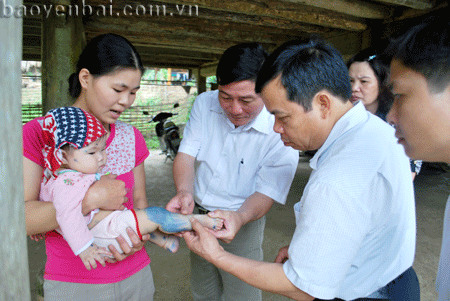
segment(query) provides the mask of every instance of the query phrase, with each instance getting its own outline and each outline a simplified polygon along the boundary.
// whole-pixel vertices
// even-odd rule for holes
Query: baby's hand
[[[104,248],[101,248],[94,244],[92,244],[92,245],[82,252],[79,255],[81,259],[87,270],[91,270],[91,265],[94,269],[98,267],[96,261],[98,261],[104,268],[105,264],[105,256],[112,256],[112,255],[109,251]]]
[[[30,238],[35,241],[39,241],[40,240],[45,239],[45,233],[39,233],[41,234],[30,235]]]

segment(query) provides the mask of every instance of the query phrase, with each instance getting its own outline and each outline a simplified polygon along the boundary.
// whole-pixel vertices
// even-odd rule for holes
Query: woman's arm
[[[51,202],[43,202],[39,201],[39,197],[43,168],[28,158],[23,157],[24,192],[25,208],[26,231],[27,235],[34,235],[49,232],[59,227],[56,218],[56,210]],[[93,184],[87,192],[83,201],[83,214],[87,214],[94,209],[99,208],[108,210],[124,209],[123,203],[127,201],[126,196],[125,182],[115,179],[116,175],[108,175]]]
[[[23,156],[24,199],[25,201],[25,209],[26,231],[27,235],[33,235],[47,232],[55,229],[59,226],[56,220],[56,211],[52,203],[39,201],[39,197],[42,174],[43,174],[43,168],[34,162]]]
[[[56,210],[51,202],[40,202],[39,197],[44,163],[42,151],[45,144],[45,140],[42,135],[42,130],[41,126],[37,120],[33,120],[24,125],[23,130],[23,137],[24,155],[23,159],[24,193],[26,228],[27,235],[32,235],[44,233],[56,229],[58,226],[56,218]],[[90,187],[83,200],[83,214],[87,214],[94,209],[98,208],[114,210],[124,208],[123,203],[127,201],[125,185],[122,181],[115,180],[116,175],[109,175],[99,180]]]
[[[141,163],[141,164],[135,167],[132,171],[133,171],[134,179],[135,184],[133,192],[133,200],[134,208],[141,209],[148,207],[148,202],[146,196],[146,180],[144,163]]]
[[[91,211],[98,208],[105,210],[122,210],[126,207],[122,204],[127,202],[126,194],[126,190],[125,183],[120,180],[116,180],[117,175],[110,174],[101,177],[100,179],[92,184],[86,193],[83,200],[82,205],[82,213],[85,215]]]
[[[134,246],[130,247],[124,238],[120,236],[116,239],[124,253],[124,254],[119,253],[111,244],[109,248],[115,259],[107,259],[108,262],[122,261],[128,256],[132,255],[136,252],[140,250],[144,247],[146,241],[150,240],[150,235],[146,234],[142,236],[142,242],[136,233],[130,228],[128,228],[127,233],[133,245]],[[148,203],[146,198],[145,185],[145,172],[144,163],[142,163],[133,169],[134,182],[133,197],[133,203],[134,207],[138,209],[142,209],[148,207]]]

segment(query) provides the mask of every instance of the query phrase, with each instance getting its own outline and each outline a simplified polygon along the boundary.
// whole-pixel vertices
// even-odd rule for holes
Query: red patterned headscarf
[[[44,175],[47,180],[52,176],[56,177],[56,171],[61,167],[62,161],[62,155],[60,149],[64,144],[71,144],[74,148],[79,149],[86,146],[95,141],[107,133],[103,126],[97,118],[79,108],[73,107],[60,107],[49,111],[44,117],[44,119],[41,123],[45,145],[43,151],[45,167],[44,171]]]

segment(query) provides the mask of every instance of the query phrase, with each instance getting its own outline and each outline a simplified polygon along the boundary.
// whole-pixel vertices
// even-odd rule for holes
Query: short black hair
[[[426,79],[432,91],[437,92],[442,92],[450,83],[450,18],[445,14],[440,16],[431,16],[426,19],[420,24],[415,26],[398,38],[392,41],[385,54],[389,57],[397,60],[407,67],[422,74]]]
[[[269,57],[264,64],[258,76],[256,83],[256,92],[260,93],[266,84],[281,74],[281,83],[286,88],[289,100],[302,105],[306,112],[312,109],[312,100],[315,94],[325,89],[329,92],[341,99],[344,103],[348,101],[351,95],[351,87],[347,68],[339,51],[318,37],[294,40],[285,43],[275,50]]]
[[[218,85],[227,85],[231,83],[246,80],[256,81],[257,76],[264,62],[268,55],[263,46],[258,43],[242,43],[229,47],[222,55],[217,67],[216,74]]]
[[[348,60],[347,65],[348,69],[354,62],[367,62],[374,73],[378,82],[379,90],[378,97],[377,95],[378,106],[376,114],[377,115],[385,116],[388,112],[393,103],[394,97],[389,85],[389,67],[382,61],[381,56],[385,47],[377,49],[372,47],[363,50],[358,53]]]

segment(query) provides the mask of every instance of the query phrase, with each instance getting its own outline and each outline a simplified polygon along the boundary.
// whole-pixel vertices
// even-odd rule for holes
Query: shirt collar
[[[249,123],[243,126],[236,128],[235,127],[228,118],[226,114],[220,105],[218,97],[218,91],[217,89],[216,100],[218,101],[213,102],[210,109],[213,112],[223,115],[226,120],[228,125],[234,129],[240,131],[248,131],[253,128],[253,129],[264,134],[269,134],[273,126],[273,122],[269,122],[275,117],[271,114],[270,114],[264,106],[260,113]]]
[[[63,170],[58,170],[57,173],[58,175],[70,172],[77,172],[76,170],[68,169],[61,169]]]
[[[310,161],[310,167],[317,170],[318,160],[342,134],[353,128],[359,124],[366,121],[368,118],[368,113],[365,108],[361,101],[357,103],[336,122],[325,142],[319,149]]]

